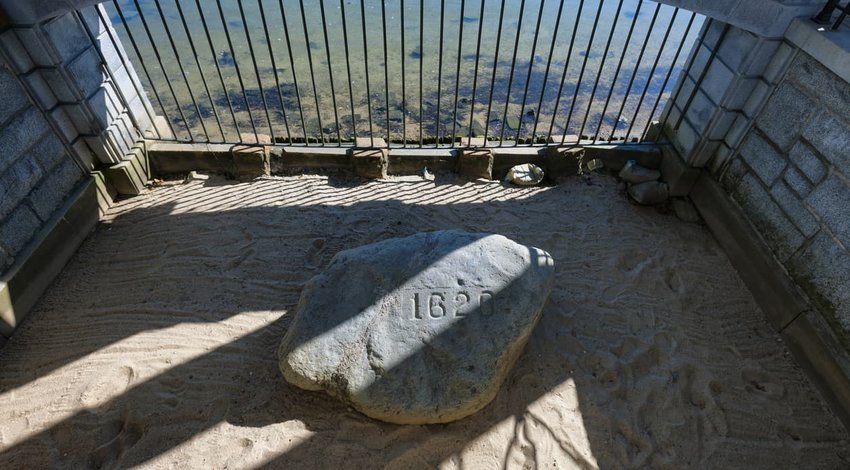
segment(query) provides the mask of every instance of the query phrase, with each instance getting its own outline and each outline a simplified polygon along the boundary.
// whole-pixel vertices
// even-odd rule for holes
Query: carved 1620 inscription
[[[417,320],[465,317],[470,314],[477,312],[485,316],[491,316],[495,311],[495,302],[493,292],[486,290],[468,289],[434,289],[410,291],[405,293],[403,304],[408,311],[406,317]]]

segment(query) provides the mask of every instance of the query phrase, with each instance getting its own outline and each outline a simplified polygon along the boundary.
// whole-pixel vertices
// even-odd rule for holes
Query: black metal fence
[[[827,25],[831,24],[831,28],[833,31],[838,29],[850,13],[850,1],[843,6],[840,5],[840,0],[829,0],[819,14],[814,19],[817,23]],[[833,17],[836,12],[840,12],[838,16],[833,22]]]
[[[482,137],[485,147],[560,144],[573,135],[598,143],[644,143],[650,123],[659,118],[704,19],[690,12],[644,0],[222,0],[115,0],[98,12],[112,22],[136,69],[156,113],[166,118],[168,131],[159,133],[159,139],[189,142],[243,143],[267,134],[272,142],[289,145],[347,146],[359,137],[382,138],[391,146],[418,147],[456,146],[462,137]]]

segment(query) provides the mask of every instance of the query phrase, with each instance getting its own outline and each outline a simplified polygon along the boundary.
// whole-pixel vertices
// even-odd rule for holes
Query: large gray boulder
[[[552,256],[542,250],[518,244],[503,236],[451,230],[417,234],[409,237],[388,240],[337,253],[327,270],[306,283],[292,323],[279,348],[280,367],[286,380],[302,389],[327,391],[368,416],[385,421],[402,424],[446,423],[476,413],[493,399],[537,323],[553,283],[554,267]]]

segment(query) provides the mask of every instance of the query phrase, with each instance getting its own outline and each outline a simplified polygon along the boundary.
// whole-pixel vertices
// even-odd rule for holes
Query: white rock
[[[533,186],[539,184],[544,179],[544,171],[537,165],[527,163],[512,167],[508,172],[505,180],[520,186]]]

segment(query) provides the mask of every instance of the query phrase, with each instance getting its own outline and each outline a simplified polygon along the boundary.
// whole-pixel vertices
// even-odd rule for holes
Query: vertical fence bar
[[[132,123],[135,128],[141,130],[139,123],[130,110],[129,103],[123,89],[119,87],[112,70],[109,66],[106,58],[103,54],[101,47],[97,47],[97,39],[80,11],[76,11],[75,15],[81,23],[86,31],[88,37],[92,44],[96,45],[94,48],[97,53],[101,63],[105,65],[103,68],[106,72],[110,81],[115,85],[114,88],[118,95],[122,106],[127,110],[127,114]],[[137,94],[142,97],[140,92],[136,86],[135,82],[129,74],[129,69],[127,69],[130,79]],[[145,106],[143,106],[148,114],[149,119],[153,122],[153,119]],[[99,6],[92,6],[93,11],[98,10]],[[117,55],[121,56],[117,48],[115,48]]]
[[[606,43],[601,62],[590,96],[590,100],[587,107],[581,126],[579,134],[583,135],[590,114],[601,77],[603,71],[607,60],[607,56],[617,27],[619,24],[621,9],[622,11],[623,0],[620,0],[615,15],[615,19],[608,37]],[[594,143],[596,142],[597,135],[589,136]]]
[[[569,128],[575,106],[585,73],[589,57],[590,57],[592,45],[596,35],[600,17],[604,3],[604,0],[600,0],[599,4],[593,25],[590,38],[586,49],[584,58],[579,76],[573,96],[566,122],[564,136],[562,136],[562,145],[563,143]],[[579,139],[582,139],[581,132],[579,132]]]
[[[598,140],[605,117],[607,113],[609,104],[622,68],[624,60],[628,51],[637,21],[639,17],[643,4],[643,0],[639,0],[638,5],[629,29],[624,47],[617,65],[617,68],[608,94],[606,98],[602,113],[594,135],[594,143]],[[641,58],[647,42],[644,42],[643,47],[639,55]],[[610,135],[608,141],[612,141]]]
[[[358,138],[358,117],[356,110],[362,108],[362,103],[355,104],[364,94],[368,114],[370,142],[374,147],[376,134],[386,138],[388,145],[398,144],[402,147],[415,146],[422,148],[433,137],[436,149],[442,146],[457,147],[457,137],[476,135],[476,108],[484,112],[482,100],[487,99],[484,131],[484,146],[505,146],[506,141],[514,140],[510,146],[537,145],[543,136],[544,117],[550,115],[542,111],[550,93],[550,81],[558,75],[553,70],[560,44],[566,41],[567,31],[561,31],[567,21],[563,18],[566,1],[560,1],[556,6],[545,0],[538,0],[536,20],[529,14],[526,19],[527,0],[511,1],[519,11],[508,11],[508,0],[479,0],[479,5],[469,7],[477,16],[478,25],[472,32],[476,31],[474,63],[471,55],[464,55],[465,41],[470,42],[469,31],[465,31],[467,22],[472,23],[475,19],[466,17],[466,0],[454,0],[448,5],[459,6],[459,12],[447,11],[447,0],[433,1],[434,11],[439,10],[439,47],[434,58],[437,66],[436,81],[436,115],[427,118],[425,110],[426,79],[425,48],[425,15],[429,13],[425,0],[418,0],[419,14],[418,23],[419,69],[417,78],[415,72],[408,76],[408,65],[414,57],[407,54],[410,43],[407,30],[409,13],[406,8],[416,9],[415,5],[406,5],[404,0],[398,1],[399,15],[390,17],[394,3],[389,8],[384,0],[379,6],[370,4],[369,8],[380,8],[380,12],[369,11],[381,15],[380,26],[367,19],[367,0],[361,0],[359,9],[361,26],[365,90],[353,81],[352,61],[358,59],[356,50],[349,45],[347,9],[346,0],[339,0],[345,61],[349,105],[351,118],[351,132]],[[247,116],[255,137],[264,130],[262,118],[257,122],[256,112],[264,113],[270,136],[275,144],[282,141],[294,146],[300,139],[294,138],[287,109],[295,101],[286,99],[281,85],[285,71],[278,69],[278,63],[263,0],[256,0],[263,31],[251,30],[260,26],[254,23],[249,25],[248,20],[254,12],[253,7],[244,5],[243,0],[230,1],[237,10],[248,45],[237,55],[236,44],[241,48],[242,33],[233,33],[233,28],[240,29],[234,22],[228,23],[226,9],[220,0],[216,0],[215,5],[202,5],[200,0],[193,0],[204,29],[203,33],[192,32],[186,10],[180,0],[173,0],[180,25],[168,24],[172,9],[171,3],[154,0],[147,5],[149,15],[145,15],[139,0],[126,1],[130,5],[134,5],[142,31],[138,35],[147,36],[147,43],[137,41],[120,5],[126,3],[113,0],[137,58],[153,55],[162,74],[157,71],[157,67],[147,68],[143,59],[139,65],[147,80],[153,87],[151,91],[159,108],[167,119],[169,128],[177,140],[186,140],[182,135],[183,128],[188,134],[188,140],[211,142],[218,139],[210,134],[213,130],[206,118],[213,117],[222,142],[232,142],[228,133],[232,131],[223,102],[215,94],[220,83],[240,143],[244,143],[240,126],[245,116],[241,107],[237,107],[227,84],[238,83]],[[647,24],[638,18],[649,12],[643,0],[636,0],[636,7],[626,33],[626,20],[621,17],[624,10],[624,0],[597,0],[593,7],[585,7],[585,0],[576,0],[576,17],[565,53],[566,58],[551,113],[551,118],[545,136],[550,141],[555,127],[561,120],[558,116],[564,116],[563,135],[559,144],[564,145],[566,134],[577,132],[582,138],[587,131],[594,143],[618,141],[618,131],[628,124],[624,140],[630,140],[638,117],[643,118],[644,107],[652,98],[654,102],[649,116],[650,122],[665,96],[665,91],[687,42],[690,45],[692,27],[699,15],[692,14],[683,37],[674,39],[673,28],[678,32],[684,22],[676,8],[664,34],[661,45],[649,73],[648,81],[641,91],[632,120],[625,119],[632,111],[632,104],[637,97],[638,76],[642,62],[651,56],[649,49],[655,47],[654,30],[660,27],[659,15],[668,7],[656,5],[645,35],[638,33],[638,22],[643,27]],[[322,25],[317,24],[318,16],[307,19],[306,9],[315,4],[305,4],[304,0],[297,1],[298,12],[286,13],[283,0],[278,0],[286,44],[305,145],[309,146],[317,140],[320,147],[333,145],[333,131],[325,129],[324,120],[330,118],[330,113],[323,113],[322,104],[332,106],[336,138],[335,146],[339,147],[352,135],[342,129],[341,114],[347,114],[344,109],[339,108],[336,93],[339,70],[334,70],[331,42],[333,37],[324,0],[317,5]],[[312,97],[308,93],[303,96],[315,106],[316,117],[305,116],[296,63],[288,21],[290,15],[303,29],[307,65],[298,60],[304,69],[309,68]],[[444,79],[451,81],[451,71],[444,77],[444,58],[454,52],[455,45],[450,45],[454,32],[448,30],[456,20],[458,24],[456,54],[455,63],[454,88],[451,114],[443,114]],[[485,17],[496,16],[494,11],[487,11],[491,4],[494,9],[498,5],[498,26],[495,37],[491,71],[482,71],[481,52],[491,46],[490,34],[485,41]],[[370,48],[373,53],[377,47],[382,50],[384,91],[376,90],[375,98],[379,101],[373,104],[371,82],[375,78],[370,72]],[[232,64],[220,61],[215,42],[203,8],[216,8],[215,32],[220,20],[226,42],[222,53],[226,59],[232,58]],[[417,86],[407,82],[409,78],[413,83],[418,79],[418,97],[409,97],[419,102],[418,119],[418,146],[414,136],[408,136],[408,118],[411,124],[417,117],[408,108],[408,92]],[[553,12],[557,9],[551,41],[548,48],[540,34],[547,31],[542,20],[547,11]],[[661,80],[661,60],[672,55],[671,45],[677,47],[674,62],[668,69],[658,96],[654,96],[657,81]],[[513,40],[505,39],[507,52],[511,56],[509,63],[501,50],[504,30],[510,12],[516,26]],[[315,45],[327,56],[327,76],[321,69],[321,51],[315,58],[311,38],[317,34],[321,34],[324,46]],[[503,70],[509,74],[504,81],[505,101],[494,104],[498,73]],[[639,46],[639,52],[628,82],[625,76],[626,55]],[[521,45],[529,47],[530,55],[528,69],[517,73]],[[217,78],[201,63],[201,55],[207,46],[212,54]],[[392,64],[394,74],[396,65],[400,66],[400,83],[390,81],[391,57],[398,61],[397,53],[401,53],[400,62]],[[253,83],[253,78],[243,76],[242,72],[252,68],[259,90],[259,100],[252,89],[246,89],[246,83]],[[560,104],[569,97],[563,96],[568,81],[574,88],[566,93],[573,96],[565,117]],[[400,52],[391,50],[389,34],[393,30],[400,34]],[[480,101],[478,95],[488,80],[479,86],[479,78],[489,73],[490,90]],[[261,55],[268,51],[273,77],[263,78],[267,62]],[[273,80],[276,88],[277,100],[266,95],[268,80]],[[609,61],[608,54],[619,46],[624,37],[622,55]],[[206,34],[206,45],[199,47],[193,34]],[[278,139],[275,133],[282,132],[279,126],[281,117],[288,137]],[[261,34],[267,43],[260,47],[254,47],[254,40],[260,41]],[[522,94],[521,99],[513,100],[515,84]],[[178,46],[183,32],[187,36],[186,46]],[[603,28],[609,25],[600,25],[604,18],[610,25],[610,31],[603,33]],[[245,69],[245,54],[250,54],[251,65]],[[331,93],[330,101],[319,97],[320,93]],[[94,32],[86,25],[87,34],[94,42]],[[384,109],[372,106],[380,101],[382,93]],[[155,109],[146,107],[146,111],[153,120]],[[672,126],[679,129],[683,120],[681,116]],[[165,53],[158,43],[160,39],[166,40]],[[693,90],[686,103],[691,104],[696,95]],[[617,84],[621,81],[628,84],[622,92]],[[402,114],[400,124],[394,113],[400,109]],[[329,87],[320,89],[319,85],[325,86],[324,78],[329,78]],[[494,143],[490,143],[492,122],[494,127]],[[536,66],[537,61],[542,64],[546,51],[545,68]],[[704,80],[706,71],[702,71],[697,83]],[[235,76],[227,79],[230,65]],[[495,122],[502,123],[499,131],[495,132]],[[280,115],[274,108],[278,100],[280,104]],[[175,131],[176,125],[181,127],[180,138]],[[636,44],[638,35],[644,37],[641,44]],[[186,54],[190,52],[194,56],[194,64]],[[180,99],[191,102],[184,108]],[[161,27],[150,21],[155,16]],[[577,51],[583,51],[584,58],[579,59]],[[470,76],[472,80],[472,87],[466,88]],[[205,92],[211,108],[206,108]],[[615,98],[619,98],[622,93],[622,103],[616,103]],[[381,125],[386,125],[386,133],[379,129]],[[106,17],[105,12],[98,12],[102,19]],[[118,100],[128,99],[122,93]],[[427,130],[434,125],[433,135]],[[589,26],[579,31],[583,23]],[[172,77],[166,65],[175,73]],[[498,111],[502,111],[500,121],[497,116]],[[600,137],[610,129],[610,135]],[[110,37],[115,44],[116,40],[110,32]],[[577,43],[587,40],[586,46]],[[400,87],[401,99],[396,93]],[[523,58],[529,52],[521,52]],[[177,64],[171,64],[172,56]],[[376,116],[380,124],[375,126]],[[581,123],[573,127],[573,121]],[[115,77],[108,71],[113,82]],[[517,111],[520,118],[514,119]],[[582,21],[583,15],[590,17]],[[193,76],[197,68],[198,77]],[[385,112],[385,116],[379,117],[381,112]],[[379,34],[381,45],[377,44]],[[581,111],[580,105],[587,107]],[[469,117],[462,114],[468,111]],[[452,37],[447,44],[448,35]],[[309,123],[304,117],[310,117]],[[615,118],[613,123],[608,119]],[[391,47],[399,47],[396,43]]]
[[[549,79],[549,75],[556,44],[560,30],[560,25],[562,17],[563,7],[565,2],[561,1],[558,8],[556,19],[553,31],[553,36],[549,51],[544,74],[544,79],[541,87],[541,91],[537,106],[537,114],[536,114],[531,134],[533,139],[535,138],[541,114],[542,107],[547,84]]]
[[[195,0],[195,4],[206,36],[210,52],[213,56],[213,60],[228,106],[234,125],[235,130],[241,141],[241,133],[236,115],[233,107],[232,100],[223,76],[216,54],[215,49],[203,9],[200,4],[200,0]],[[223,135],[223,138],[226,142],[227,138]]]
[[[143,105],[152,125],[152,128],[156,135],[158,140],[162,140],[162,136],[159,130],[155,124],[155,116],[151,114],[152,110]],[[107,28],[107,33],[113,46],[116,51],[119,51],[118,40],[113,33],[112,28]],[[95,9],[97,12],[101,22],[106,25],[110,24],[109,20],[105,17],[101,8],[97,7]],[[131,77],[130,79],[133,84],[134,89],[139,96],[144,96],[144,92],[140,88],[140,84]],[[127,71],[129,76],[130,67],[127,60],[124,56],[124,54],[118,54],[122,64]],[[152,91],[156,95],[155,86]],[[150,78],[148,75],[148,80],[150,83]]]
[[[251,57],[254,71],[256,76],[260,94],[269,127],[269,135],[272,142],[276,141],[274,130],[274,126],[272,122],[267,101],[265,94],[265,90],[263,86],[261,76],[254,51],[252,41],[243,7],[242,0],[237,0],[237,3],[240,15],[245,32],[249,50]],[[259,136],[256,136],[256,143],[259,144],[260,142]]]
[[[689,108],[699,91],[704,80],[709,70],[709,67],[704,67],[699,76],[695,82],[695,85],[689,96],[681,113],[674,127],[674,130],[678,131],[685,116],[685,111]],[[721,44],[730,29],[730,25],[728,23],[724,25],[719,37],[717,40],[717,44]],[[707,62],[706,63],[711,64],[714,60],[720,48],[716,47],[712,49]],[[691,65],[692,65],[696,58],[697,54],[694,55]],[[697,43],[697,48],[701,43]]]
[[[499,53],[503,26],[505,4],[505,0],[500,1],[499,22],[497,32],[497,36],[494,55],[493,70],[491,78],[488,102],[487,106],[485,131],[484,138],[484,144],[486,148],[488,145],[488,136],[491,118],[492,107],[495,85],[495,80],[497,73]],[[504,126],[504,122],[502,122],[502,126]]]
[[[315,76],[312,53],[312,49],[309,37],[309,31],[306,19],[306,15],[304,9],[304,4],[303,0],[299,0],[300,14],[305,37],[305,43],[306,47],[311,80],[313,92],[313,96],[316,109],[317,118],[319,129],[320,141],[323,146],[326,142],[325,139],[321,114],[321,110],[318,97],[318,88],[316,83]],[[306,126],[305,128],[305,135],[306,133]]]
[[[560,83],[556,97],[555,105],[547,136],[547,141],[551,140],[554,127],[557,117],[559,107],[564,86],[570,65],[571,60],[575,45],[575,41],[584,6],[584,0],[580,0],[579,6],[577,10],[576,19],[571,36],[566,62],[561,76]],[[566,127],[562,133],[560,145],[564,144],[567,131]]]
[[[424,82],[424,63],[425,59],[424,50],[424,0],[420,0],[419,25],[419,98],[419,143],[420,147],[424,147],[424,136],[423,132],[424,128],[424,112],[423,108],[424,100],[423,96],[424,92],[423,88]]]
[[[362,33],[364,57],[365,76],[366,86],[367,106],[369,122],[370,138],[370,146],[374,147],[374,131],[372,114],[371,95],[370,81],[369,76],[368,55],[365,8],[365,0],[360,0],[360,5],[362,25]]]
[[[382,29],[384,67],[385,93],[385,112],[387,137],[386,141],[388,146],[391,144],[390,115],[389,90],[389,66],[388,47],[387,43],[388,39],[387,35],[386,10],[386,0],[381,0],[381,7]]]
[[[266,38],[266,42],[273,72],[275,84],[281,107],[281,111],[288,140],[291,146],[293,143],[292,136],[290,130],[286,109],[282,93],[279,75],[276,61],[272,47],[265,10],[263,4],[263,0],[257,0],[259,10],[264,32]],[[272,142],[274,144],[279,143],[273,137]]]
[[[631,95],[632,89],[639,71],[640,65],[644,58],[648,43],[657,21],[659,13],[661,10],[661,4],[657,4],[653,14],[652,19],[648,28],[646,35],[643,40],[643,44],[627,87],[626,92],[616,116],[609,140],[610,143],[614,138],[625,108],[626,103]],[[661,51],[666,43],[670,30],[669,27],[661,44]],[[624,137],[624,142],[629,140],[628,133]],[[678,10],[674,14],[673,18],[674,22]],[[652,80],[652,75],[650,75],[648,80]]]
[[[404,0],[399,0],[400,15],[401,65],[402,80],[401,78],[402,100],[402,146],[406,148],[407,146],[407,135],[406,131],[407,127],[406,84],[407,79],[406,66],[405,28],[405,11]]]
[[[520,6],[520,11],[519,18],[517,22],[517,31],[515,40],[511,66],[509,70],[509,78],[506,97],[499,142],[499,146],[504,145],[505,128],[507,127],[507,115],[511,98],[511,94],[518,51],[522,27],[522,22],[525,9],[525,0],[522,0]],[[517,130],[517,137],[518,135],[518,128]]]
[[[458,104],[460,84],[460,76],[462,56],[463,36],[464,15],[465,9],[465,0],[461,0],[460,7],[459,32],[458,35],[458,44],[457,65],[455,81],[455,92],[453,108],[453,117],[451,141],[451,147],[455,147],[456,137],[456,131],[458,119]]]
[[[678,47],[673,61],[667,72],[658,96],[652,109],[649,116],[649,121],[655,113],[660,102],[664,91],[666,88],[672,75],[672,73],[684,47],[685,41],[689,34],[696,18],[696,14],[692,13],[689,20],[688,26],[683,34],[682,39]],[[640,105],[636,110],[635,116],[632,121],[627,136],[631,133],[631,130],[640,108]],[[641,105],[646,94],[645,90],[641,98]],[[657,61],[653,69],[654,70],[657,65]],[[678,8],[676,14],[680,11]]]
[[[344,49],[346,60],[346,72],[348,81],[349,101],[351,113],[351,122],[353,135],[356,141],[357,135],[357,123],[355,117],[355,111],[353,89],[351,71],[350,56],[345,6],[345,0],[340,0],[340,10],[341,14]]]
[[[206,93],[209,99],[210,105],[214,115],[217,125],[222,136],[222,140],[226,140],[222,124],[211,93],[208,84],[207,79],[201,66],[197,49],[191,33],[186,21],[184,12],[180,3],[180,0],[175,0],[175,4],[183,27],[185,32],[202,81]]]
[[[340,129],[340,124],[337,106],[334,76],[328,35],[326,15],[324,6],[325,0],[319,0],[321,17],[322,21],[323,37],[327,59],[328,59],[328,67],[330,83],[332,104],[334,112],[334,116],[336,129],[338,146],[342,146],[342,141]]]
[[[234,65],[239,83],[242,96],[245,103],[255,140],[259,140],[255,122],[249,101],[247,97],[244,83],[238,61],[232,41],[223,9],[220,0],[215,0],[227,42],[230,54],[233,59]],[[241,133],[238,140],[240,144],[244,143]]]
[[[159,15],[168,40],[175,58],[177,65],[187,89],[194,108],[196,112],[203,131],[205,140],[209,141],[209,134],[199,106],[192,90],[192,86],[189,82],[188,77],[181,62],[180,56],[168,25],[159,0],[153,0]],[[163,71],[165,74],[165,70],[163,66]]]
[[[529,64],[520,112],[519,123],[517,133],[517,138],[514,143],[514,146],[519,145],[520,138],[522,134],[523,119],[525,114],[525,108],[527,101],[528,93],[537,49],[540,27],[542,20],[545,3],[545,0],[541,0],[535,28],[533,43],[530,57]],[[531,138],[533,145],[534,135],[532,134]]]
[[[478,80],[478,75],[480,59],[481,42],[484,22],[485,0],[480,0],[481,4],[479,14],[479,24],[477,41],[475,59],[475,64],[473,78],[473,84],[470,108],[470,122],[467,136],[472,139],[473,135],[473,125],[475,114],[476,95]]]
[[[278,1],[287,46],[287,50],[289,58],[290,67],[292,71],[293,80],[298,108],[299,115],[304,135],[304,145],[309,147],[309,138],[307,134],[307,127],[303,112],[303,108],[301,98],[300,88],[298,84],[297,71],[295,67],[294,57],[291,44],[291,37],[289,31],[288,23],[286,19],[287,16],[284,9],[283,0]]]
[[[154,43],[152,35],[146,21],[145,17],[137,0],[133,0],[141,21],[158,62],[164,74],[167,73],[159,53]],[[185,116],[170,81],[166,80],[169,89],[174,99],[175,103],[184,125],[189,135],[189,139],[192,140],[193,136]],[[126,20],[123,15],[123,13],[119,13],[124,21],[126,27]],[[168,114],[163,107],[164,116],[168,116]],[[140,53],[138,56],[143,63],[144,61]],[[128,34],[132,36],[132,34],[127,27]],[[116,7],[120,9],[116,1]]]
[[[438,60],[437,98],[436,129],[436,146],[439,147],[441,143],[440,134],[440,130],[442,126],[441,107],[442,76],[443,60],[444,29],[445,25],[445,0],[441,0],[440,13],[439,47]]]

